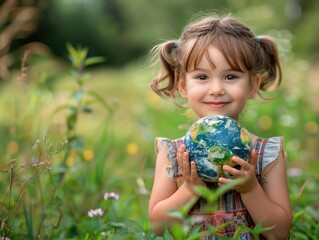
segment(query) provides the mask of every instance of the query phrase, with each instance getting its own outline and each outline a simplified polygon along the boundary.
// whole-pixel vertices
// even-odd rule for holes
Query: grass
[[[79,93],[76,77],[69,75],[70,66],[54,61],[50,58],[43,59],[31,58],[33,64],[27,65],[28,77],[23,80],[13,73],[12,78],[3,83],[0,90],[0,131],[1,135],[0,144],[0,219],[1,223],[0,236],[7,236],[13,239],[160,239],[152,232],[147,216],[147,205],[152,184],[155,161],[154,138],[158,136],[177,138],[183,135],[192,120],[192,116],[168,101],[155,96],[148,87],[153,74],[142,61],[119,69],[89,69],[90,77],[83,85],[84,98]],[[285,144],[288,155],[289,190],[294,210],[294,223],[291,233],[291,239],[317,239],[319,229],[317,225],[319,221],[317,195],[319,187],[317,173],[319,167],[318,160],[318,114],[316,108],[309,103],[310,96],[303,97],[310,87],[301,82],[308,69],[297,61],[289,63],[284,85],[275,100],[257,105],[250,104],[241,119],[249,130],[261,136],[284,135],[286,140]],[[105,193],[117,193],[120,199],[104,198]],[[72,111],[78,106],[84,106],[75,119]],[[95,92],[101,99],[92,98],[87,92]],[[183,237],[182,229],[176,229],[177,234]],[[94,213],[94,218],[87,215],[90,210]],[[167,232],[164,239],[173,239]],[[60,71],[52,72],[52,65]]]

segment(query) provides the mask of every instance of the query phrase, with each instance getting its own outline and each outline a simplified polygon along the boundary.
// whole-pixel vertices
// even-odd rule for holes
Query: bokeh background
[[[0,0],[0,200],[0,236],[7,236],[13,239],[104,239],[117,236],[127,239],[155,239],[147,218],[147,205],[152,184],[155,161],[154,139],[157,135],[172,138],[182,137],[194,119],[186,110],[178,107],[167,99],[162,99],[151,92],[149,86],[156,73],[157,68],[150,65],[149,52],[153,46],[165,40],[178,38],[184,26],[192,19],[205,14],[215,13],[220,15],[231,14],[250,26],[257,35],[269,34],[278,42],[284,77],[281,89],[269,95],[275,98],[268,101],[258,99],[248,104],[241,120],[246,127],[257,135],[265,137],[280,135],[285,137],[289,186],[294,212],[294,223],[291,233],[291,239],[318,239],[319,233],[318,171],[319,123],[319,26],[319,2],[315,0],[271,0],[267,1],[251,0],[147,0]],[[96,64],[84,66],[82,59],[92,58]]]

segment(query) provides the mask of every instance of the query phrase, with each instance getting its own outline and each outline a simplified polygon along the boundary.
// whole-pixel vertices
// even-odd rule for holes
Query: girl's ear
[[[187,98],[187,93],[186,80],[184,78],[180,78],[178,82],[178,90],[182,98]]]
[[[255,98],[258,91],[260,87],[261,81],[262,79],[260,75],[257,75],[253,77],[251,88],[248,96],[249,99],[253,99]]]

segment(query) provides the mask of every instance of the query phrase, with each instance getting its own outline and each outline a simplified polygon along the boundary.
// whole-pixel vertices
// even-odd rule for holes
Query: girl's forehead
[[[225,56],[221,53],[219,49],[218,49],[213,45],[211,45],[205,49],[201,54],[194,52],[192,57],[191,55],[190,58],[190,63],[188,69],[189,70],[193,70],[199,68],[207,68],[209,67],[213,69],[217,69],[215,68],[222,63],[225,67],[229,68],[229,65],[225,59]]]
[[[196,40],[192,40],[185,43],[185,47],[181,49],[183,50],[181,56],[182,65],[183,65],[186,71],[188,71],[193,69],[197,67],[202,60],[204,56],[208,54],[208,48],[209,48],[208,44],[204,44],[197,39],[197,42]]]
[[[215,68],[215,58],[214,53],[218,52],[226,61],[230,67],[235,70],[243,71],[247,71],[247,69],[250,69],[249,63],[247,62],[247,58],[248,54],[243,51],[238,43],[233,41],[231,45],[229,40],[223,41],[223,39],[216,38],[209,41],[206,39],[202,39],[192,40],[186,43],[185,44],[184,52],[181,53],[181,61],[184,68],[187,72],[198,67],[198,66],[203,59],[206,58],[210,64],[212,68]],[[212,51],[213,48],[216,51]]]

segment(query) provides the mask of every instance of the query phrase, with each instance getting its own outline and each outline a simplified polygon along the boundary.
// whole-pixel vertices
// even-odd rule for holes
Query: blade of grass
[[[32,208],[30,204],[29,211],[29,215],[27,211],[25,202],[23,200],[23,208],[24,216],[26,223],[28,234],[28,239],[33,240],[35,239],[33,233],[33,225],[32,212]]]

